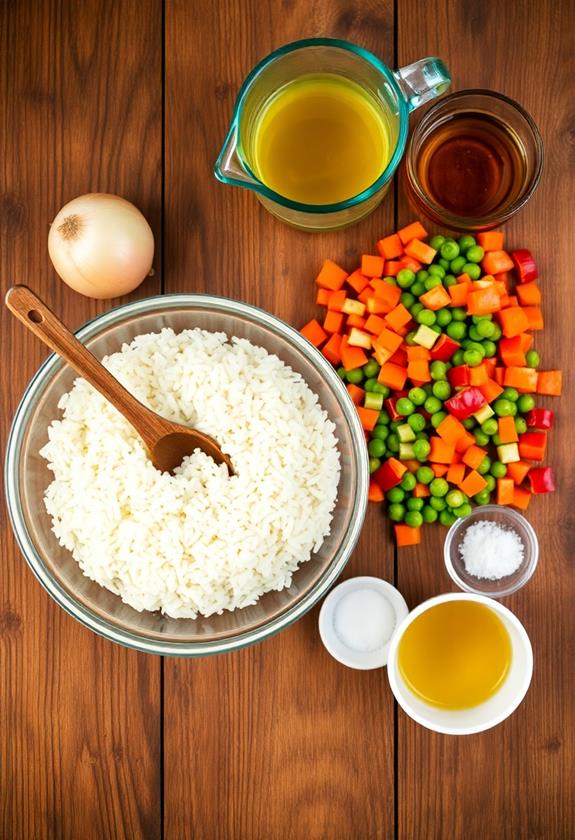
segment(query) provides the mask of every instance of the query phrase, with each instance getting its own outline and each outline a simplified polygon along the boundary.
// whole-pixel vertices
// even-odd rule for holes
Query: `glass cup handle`
[[[395,78],[407,102],[410,112],[434,98],[439,96],[447,90],[451,83],[451,77],[447,68],[441,59],[434,57],[428,57],[401,68],[394,72]]]

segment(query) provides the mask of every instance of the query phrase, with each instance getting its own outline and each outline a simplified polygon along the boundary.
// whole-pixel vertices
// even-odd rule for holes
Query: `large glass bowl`
[[[168,618],[159,612],[138,612],[122,602],[120,598],[84,576],[70,553],[59,545],[52,532],[42,497],[53,476],[39,452],[46,442],[49,423],[61,415],[56,405],[61,395],[68,390],[77,374],[56,355],[51,355],[31,380],[16,413],[8,441],[5,471],[8,508],[17,543],[34,573],[56,602],[84,625],[111,640],[145,652],[168,655],[195,656],[226,652],[264,639],[298,619],[324,595],[342,571],[357,540],[365,514],[368,485],[368,463],[363,431],[353,404],[337,374],[323,356],[293,328],[261,309],[220,297],[204,295],[171,295],[154,297],[117,308],[84,325],[76,334],[98,358],[119,350],[124,342],[129,342],[137,335],[172,327],[176,332],[195,326],[244,338],[271,351],[303,376],[336,426],[342,468],[331,532],[315,555],[294,573],[292,585],[283,591],[266,593],[254,606],[197,620]]]

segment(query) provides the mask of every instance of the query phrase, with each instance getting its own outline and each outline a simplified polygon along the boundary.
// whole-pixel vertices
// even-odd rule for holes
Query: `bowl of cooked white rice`
[[[156,471],[140,438],[119,413],[57,356],[51,354],[30,382],[16,413],[7,445],[5,480],[10,518],[20,549],[37,578],[60,606],[90,629],[111,640],[145,652],[167,655],[196,656],[228,651],[263,640],[297,620],[325,594],[341,573],[359,536],[367,504],[368,468],[365,439],[354,405],[334,369],[310,343],[286,323],[256,307],[209,295],[166,295],[139,301],[112,310],[79,329],[77,336],[141,402],[163,416],[211,434],[233,461],[234,476],[198,449],[172,474]]]

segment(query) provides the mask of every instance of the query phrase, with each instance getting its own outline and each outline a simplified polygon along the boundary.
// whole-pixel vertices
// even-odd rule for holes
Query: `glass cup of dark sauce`
[[[480,90],[465,90],[444,98],[427,112],[412,134],[406,155],[404,173],[409,200],[418,211],[437,224],[456,230],[487,230],[500,226],[515,214],[529,199],[538,185],[543,165],[543,146],[539,130],[531,117],[518,103],[496,92]]]

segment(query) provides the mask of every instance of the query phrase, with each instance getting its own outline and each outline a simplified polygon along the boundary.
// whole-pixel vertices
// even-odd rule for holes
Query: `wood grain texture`
[[[556,471],[559,493],[533,499],[527,515],[539,535],[541,554],[539,567],[528,587],[504,602],[524,623],[534,646],[535,671],[532,685],[524,703],[512,717],[492,731],[468,738],[452,738],[427,732],[399,712],[398,747],[398,836],[400,840],[453,839],[511,840],[532,838],[567,839],[575,834],[572,769],[575,758],[574,657],[572,606],[574,590],[575,521],[572,504],[574,460],[568,421],[575,405],[572,366],[573,306],[571,256],[567,233],[571,226],[573,108],[571,94],[573,82],[569,59],[574,19],[572,3],[547,4],[531,0],[474,3],[458,0],[422,5],[412,0],[399,2],[398,39],[400,65],[426,54],[442,56],[451,70],[454,88],[491,87],[520,101],[531,113],[542,131],[545,148],[545,169],[539,189],[529,205],[505,227],[509,246],[531,248],[541,269],[545,331],[536,335],[535,346],[542,355],[542,369],[560,367],[567,373],[563,399],[537,399],[558,411],[558,423],[550,438],[548,462]],[[399,551],[398,584],[411,606],[432,595],[454,589],[443,567],[441,528],[426,528],[422,549],[407,555]],[[400,222],[411,218],[411,211],[401,199]]]
[[[117,192],[136,202],[160,237],[161,68],[161,4],[130,1],[73,3],[34,0],[2,4],[0,14],[0,215],[2,292],[15,282],[28,282],[74,328],[110,305],[81,298],[57,279],[47,255],[48,225],[62,204],[76,195],[91,191]],[[160,661],[122,649],[94,636],[59,609],[37,583],[15,545],[3,504],[1,509],[0,680],[1,737],[0,756],[0,837],[10,840],[52,838],[154,838],[159,836]],[[46,352],[2,306],[2,449],[12,415],[25,386]],[[138,293],[145,296],[160,288],[158,278],[147,281]]]
[[[165,661],[165,836],[170,840],[189,838],[279,840],[286,838],[385,838],[393,836],[393,707],[384,672],[358,673],[342,668],[329,657],[318,640],[316,608],[298,624],[260,646],[231,655],[197,662]],[[336,35],[361,43],[393,64],[393,18],[391,2],[270,2],[171,2],[166,8],[166,136],[165,291],[208,291],[252,302],[298,326],[314,312],[312,280],[326,254],[350,267],[393,223],[393,195],[389,195],[372,217],[346,232],[310,236],[279,223],[262,208],[252,193],[218,184],[211,171],[227,130],[236,94],[247,72],[261,58],[282,43],[313,35]],[[366,573],[393,579],[393,547],[380,510],[371,510],[359,545],[346,571],[347,576]]]

